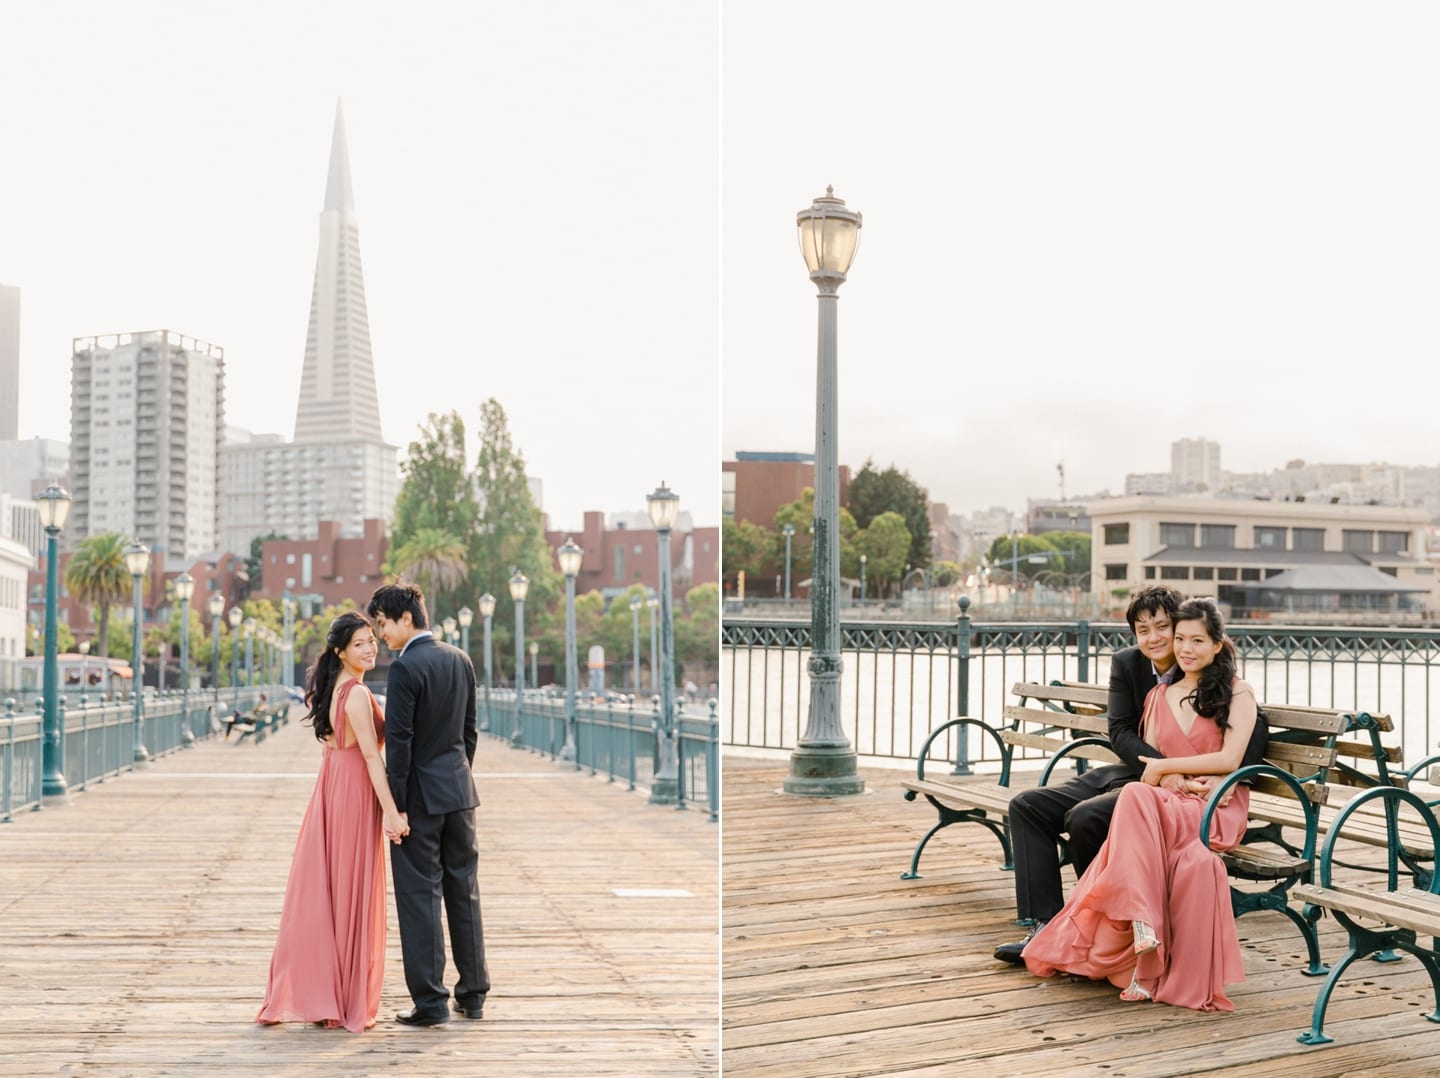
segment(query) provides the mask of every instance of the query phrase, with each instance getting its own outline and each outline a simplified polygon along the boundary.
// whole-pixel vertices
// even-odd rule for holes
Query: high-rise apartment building
[[[19,388],[19,343],[20,291],[18,287],[0,284],[0,442],[18,439]]]
[[[166,557],[190,559],[215,548],[219,538],[222,479],[220,451],[224,427],[224,357],[220,347],[167,329],[75,339],[72,360],[70,491],[73,503],[66,535],[71,541],[107,531],[136,537]]]
[[[395,447],[384,442],[381,430],[353,192],[342,108],[337,104],[324,203],[320,216],[318,248],[293,442],[268,434],[228,443],[225,449],[227,483],[224,538],[227,549],[246,552],[254,538],[275,534],[294,540],[316,539],[321,520],[337,522],[344,538],[363,536],[367,519],[390,520],[400,484]]]
[[[1203,491],[1216,489],[1221,486],[1220,443],[1202,438],[1180,438],[1171,444],[1171,473],[1177,489],[1181,491]]]

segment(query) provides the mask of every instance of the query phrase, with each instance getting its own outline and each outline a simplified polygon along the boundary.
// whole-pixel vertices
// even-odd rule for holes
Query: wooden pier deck
[[[252,1023],[261,1001],[292,849],[321,752],[308,728],[293,722],[261,744],[208,741],[76,794],[71,805],[25,814],[0,832],[0,1075],[354,1075],[655,1076],[715,1075],[718,1071],[718,829],[702,812],[648,806],[642,795],[482,736],[474,768],[480,790],[481,894],[493,988],[483,1020],[414,1031],[393,1022],[394,1012],[408,1007],[391,900],[384,1002],[375,1029],[359,1035],[295,1024],[263,1028]]]
[[[1256,913],[1239,920],[1247,981],[1233,987],[1234,1014],[1207,1014],[1155,1004],[1126,1004],[1110,985],[1060,978],[1048,982],[993,960],[992,949],[1017,937],[1012,876],[1001,870],[999,844],[979,827],[953,826],[933,839],[921,864],[923,880],[903,881],[915,843],[936,818],[930,805],[904,802],[897,772],[867,771],[867,794],[851,798],[810,800],[780,795],[785,765],[730,757],[724,766],[723,961],[723,1066],[725,1078],[816,1078],[841,1075],[940,1078],[944,1076],[1101,1075],[1118,1078],[1212,1074],[1314,1078],[1333,1075],[1434,1075],[1440,1055],[1440,1028],[1421,1017],[1435,1006],[1428,978],[1416,961],[1356,963],[1334,993],[1325,1027],[1335,1044],[1306,1048],[1294,1038],[1308,1027],[1320,980],[1301,976],[1303,946],[1291,924],[1278,914]],[[1329,918],[1322,922],[1322,954],[1329,960],[1344,952],[1344,934]]]

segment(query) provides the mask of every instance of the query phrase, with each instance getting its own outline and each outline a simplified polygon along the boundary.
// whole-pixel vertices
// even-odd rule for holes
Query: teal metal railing
[[[64,733],[64,774],[69,792],[79,792],[112,776],[134,768],[135,733],[132,698],[127,695],[122,699],[66,707],[66,699],[59,701]],[[212,712],[222,716],[235,709],[250,709],[261,692],[269,693],[272,700],[279,699],[281,686],[257,686],[246,688],[192,691],[187,697],[179,691],[145,697],[142,719],[142,741],[150,757],[160,756],[213,735]],[[33,709],[25,712],[16,697],[6,698],[0,708],[0,822],[12,822],[17,812],[42,806],[43,748],[43,703],[37,694],[30,702]]]
[[[932,729],[961,714],[997,723],[1015,682],[1077,681],[1106,684],[1110,656],[1134,642],[1125,623],[1057,622],[978,623],[963,615],[952,621],[849,621],[842,623],[842,725],[860,754],[878,761],[913,761]],[[1243,674],[1264,701],[1389,714],[1408,760],[1429,756],[1437,739],[1430,715],[1440,699],[1440,631],[1236,624],[1229,629],[1240,653]],[[808,703],[809,623],[729,617],[722,623],[721,740],[726,746],[770,750],[793,749],[805,725]],[[993,746],[972,735],[956,732],[942,751],[964,774],[972,763],[998,763]]]
[[[575,730],[568,746],[564,695],[546,690],[526,690],[517,720],[514,691],[492,689],[488,695],[482,686],[476,703],[479,728],[490,735],[593,774],[606,774],[610,781],[625,781],[631,790],[650,785],[658,763],[659,700],[632,697],[588,698],[577,702]],[[704,714],[689,713],[677,700],[675,729],[679,768],[678,781],[679,807],[694,806],[707,811],[712,822],[719,819],[719,704],[711,700]]]

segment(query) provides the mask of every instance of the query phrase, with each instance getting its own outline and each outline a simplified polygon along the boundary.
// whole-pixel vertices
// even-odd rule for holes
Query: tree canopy
[[[883,513],[892,512],[900,516],[910,536],[910,546],[904,562],[916,567],[928,566],[930,562],[931,535],[928,504],[928,492],[914,481],[907,472],[899,470],[892,465],[880,472],[868,458],[862,470],[851,479],[847,492],[847,504],[858,526],[863,529],[869,528],[872,521]],[[871,572],[875,571],[872,557]]]

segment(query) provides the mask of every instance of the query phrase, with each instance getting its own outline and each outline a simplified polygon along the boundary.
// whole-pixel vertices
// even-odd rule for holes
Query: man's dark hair
[[[1138,617],[1143,613],[1153,616],[1161,611],[1166,612],[1173,624],[1178,607],[1185,599],[1184,595],[1172,586],[1164,584],[1155,584],[1144,587],[1133,593],[1126,612],[1126,619],[1133,633]]]
[[[417,630],[428,628],[428,620],[424,598],[420,588],[413,584],[394,584],[381,586],[372,595],[367,606],[367,613],[372,619],[382,615],[389,621],[399,620],[406,612],[410,613],[413,627]]]

